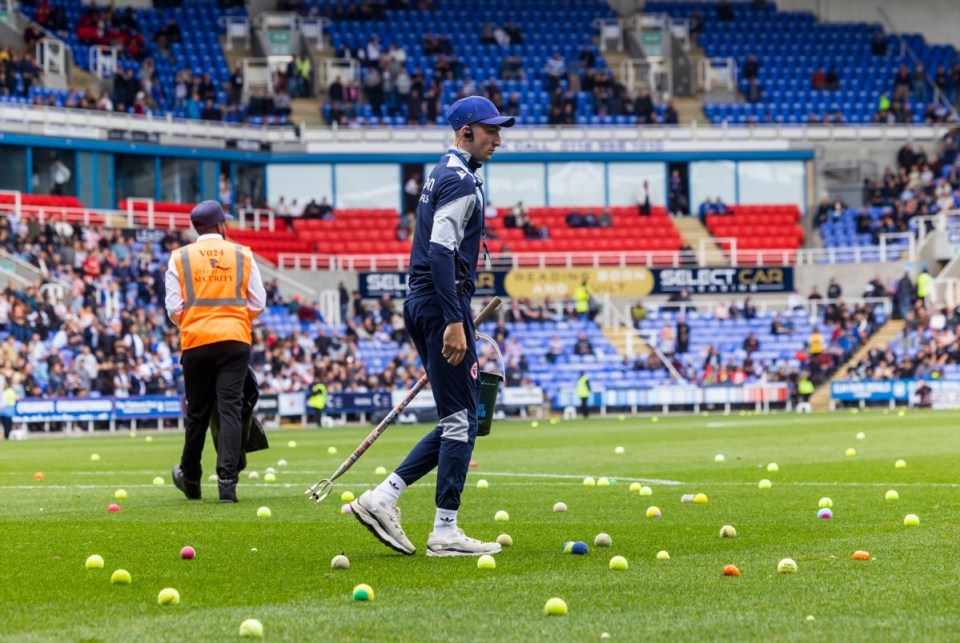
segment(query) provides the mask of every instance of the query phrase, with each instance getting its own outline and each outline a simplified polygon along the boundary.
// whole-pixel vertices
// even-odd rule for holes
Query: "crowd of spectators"
[[[864,180],[862,196],[863,206],[856,215],[856,233],[873,235],[874,243],[879,243],[880,234],[889,233],[916,232],[918,224],[914,217],[932,215],[943,210],[951,210],[960,206],[960,129],[953,128],[941,140],[939,152],[927,153],[921,146],[908,142],[902,146],[898,153],[895,167],[887,167],[880,178]],[[824,196],[819,203],[814,219],[814,226],[819,228],[823,223],[841,220],[849,206],[841,199]]]

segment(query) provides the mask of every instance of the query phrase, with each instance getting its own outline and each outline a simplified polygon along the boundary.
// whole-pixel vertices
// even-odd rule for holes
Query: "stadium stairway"
[[[635,356],[649,353],[651,349],[643,337],[633,328],[617,325],[619,326],[602,326],[602,330],[604,335],[621,356],[626,357],[629,355],[628,347],[628,335],[632,334],[633,350],[634,358]]]
[[[904,320],[888,319],[880,329],[843,364],[838,368],[831,379],[817,389],[811,399],[811,404],[814,411],[825,411],[829,409],[831,383],[845,378],[851,366],[860,362],[871,349],[885,349],[889,343],[902,333],[904,326]]]
[[[704,243],[707,253],[707,264],[712,266],[721,265],[729,265],[729,259],[703,224],[694,216],[673,218],[674,225],[680,233],[685,243],[690,246],[695,254],[699,254],[701,241],[705,239]]]

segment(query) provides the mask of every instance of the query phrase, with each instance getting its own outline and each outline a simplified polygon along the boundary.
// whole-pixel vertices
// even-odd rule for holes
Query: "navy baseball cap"
[[[495,105],[487,98],[480,96],[469,96],[456,101],[447,108],[445,115],[448,121],[454,130],[478,122],[484,124],[510,127],[515,124],[515,118],[511,116],[501,116]]]
[[[214,200],[206,200],[196,205],[191,212],[190,216],[191,222],[196,228],[214,228],[218,224],[225,221],[234,219],[231,215],[225,213],[220,203]]]

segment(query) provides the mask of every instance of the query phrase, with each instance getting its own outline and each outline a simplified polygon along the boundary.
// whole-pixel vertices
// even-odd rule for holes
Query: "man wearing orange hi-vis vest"
[[[217,472],[220,502],[227,503],[237,502],[236,487],[243,455],[241,414],[243,387],[250,359],[252,321],[263,311],[266,298],[261,276],[250,249],[226,240],[226,221],[230,218],[218,202],[208,200],[198,204],[191,212],[191,222],[199,236],[196,241],[172,253],[165,278],[166,294],[165,305],[168,316],[181,330],[181,357],[186,403],[186,424],[185,441],[180,464],[173,468],[173,481],[189,500],[201,500],[201,456],[211,415],[216,406],[220,429],[217,447]]]

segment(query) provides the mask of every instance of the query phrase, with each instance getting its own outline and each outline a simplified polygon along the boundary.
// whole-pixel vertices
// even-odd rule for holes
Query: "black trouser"
[[[244,380],[250,360],[250,345],[239,341],[224,341],[201,346],[183,351],[181,358],[187,408],[185,441],[181,461],[181,468],[187,480],[202,481],[201,457],[214,404],[217,401],[220,431],[217,449],[217,476],[223,480],[237,480],[241,466],[243,433],[241,419]]]
[[[589,397],[580,397],[580,410],[584,418],[589,418]]]
[[[5,439],[9,439],[10,435],[12,431],[13,425],[12,417],[4,415],[0,417],[0,423],[2,423],[4,436]]]

